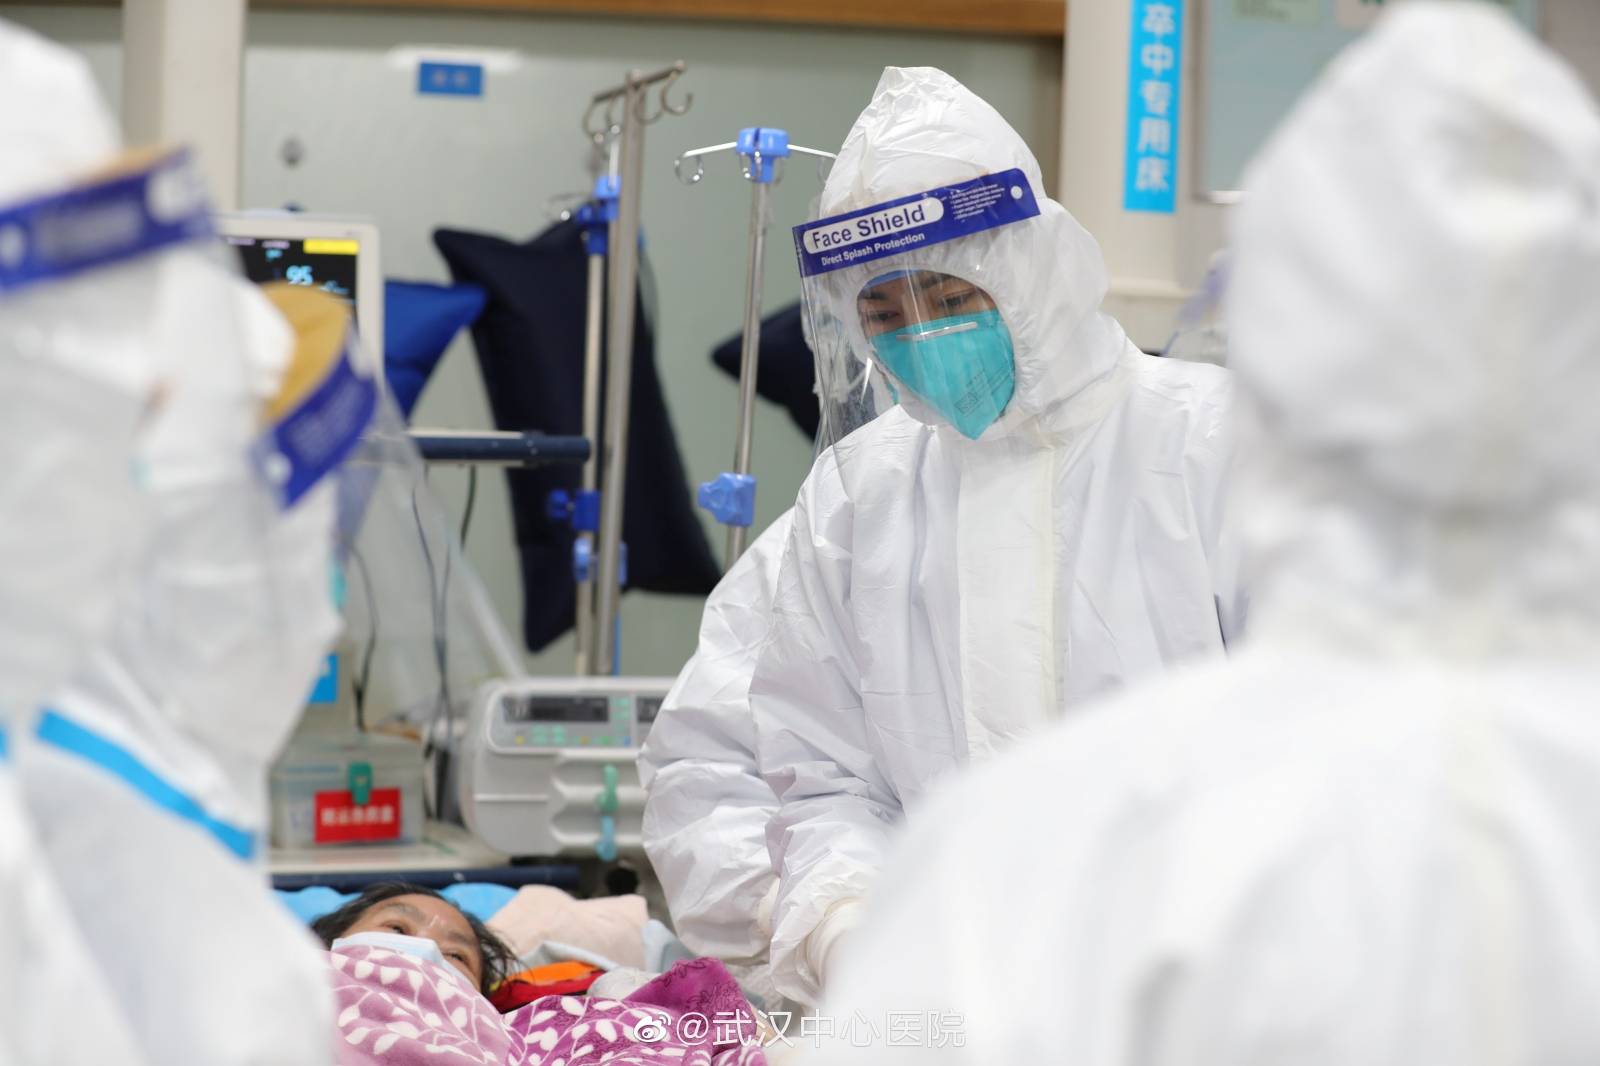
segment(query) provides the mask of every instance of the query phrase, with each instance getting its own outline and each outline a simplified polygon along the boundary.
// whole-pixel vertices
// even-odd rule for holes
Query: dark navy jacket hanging
[[[586,254],[576,222],[558,223],[527,243],[515,243],[489,235],[447,230],[436,231],[434,239],[457,282],[473,282],[488,291],[488,304],[472,330],[481,370],[498,429],[581,435]],[[704,596],[721,576],[695,511],[655,365],[653,334],[641,304],[637,304],[623,536],[628,546],[628,588]],[[573,626],[575,591],[571,570],[573,530],[546,517],[545,502],[551,489],[578,490],[580,468],[562,466],[508,472],[524,587],[524,637],[529,650],[540,650]]]
[[[820,421],[818,400],[815,394],[816,377],[813,355],[804,338],[801,304],[795,303],[770,314],[762,320],[760,327],[758,372],[756,386],[759,396],[782,406],[795,424],[808,439],[816,438]],[[742,336],[736,333],[713,349],[712,361],[725,373],[737,379],[740,371]]]

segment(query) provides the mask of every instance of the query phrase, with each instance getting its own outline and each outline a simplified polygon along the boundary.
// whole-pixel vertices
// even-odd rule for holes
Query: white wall
[[[244,100],[243,203],[274,207],[292,200],[311,210],[371,214],[383,228],[387,272],[392,276],[442,280],[447,274],[429,239],[437,226],[469,227],[521,237],[543,228],[549,197],[585,188],[585,142],[578,126],[589,93],[619,80],[626,68],[686,59],[691,70],[681,84],[696,96],[691,114],[650,127],[642,212],[660,303],[657,359],[691,478],[710,478],[732,463],[735,384],[709,365],[709,348],[740,328],[749,192],[730,160],[715,162],[699,187],[684,187],[671,173],[676,151],[731,140],[738,127],[760,123],[787,127],[796,143],[836,149],[886,63],[942,66],[988,99],[1028,138],[1053,184],[1059,126],[1061,54],[1055,43],[953,35],[555,17],[256,11],[249,18]],[[693,649],[701,605],[697,600],[632,593],[624,598],[623,668],[638,674],[673,674]],[[513,632],[520,632],[521,593],[503,477],[493,472],[482,478],[468,552]],[[83,50],[113,100],[120,89],[120,15],[116,9],[6,6],[0,14]],[[390,60],[392,51],[417,46],[505,50],[512,69],[492,72],[482,100],[415,96],[413,68]],[[761,480],[757,518],[763,526],[788,506],[811,461],[811,448],[780,411],[764,404],[756,423],[755,470]],[[451,349],[415,415],[419,425],[485,427],[490,417],[468,340]],[[818,188],[813,167],[793,166],[773,198],[776,225],[769,241],[765,306],[775,310],[799,294],[785,227],[801,220]],[[460,508],[466,475],[452,468],[434,476],[446,505]],[[570,671],[570,642],[564,642],[532,663],[542,673]],[[291,135],[305,144],[306,158],[297,170],[284,166],[278,150]],[[721,527],[711,527],[713,550],[722,552]]]

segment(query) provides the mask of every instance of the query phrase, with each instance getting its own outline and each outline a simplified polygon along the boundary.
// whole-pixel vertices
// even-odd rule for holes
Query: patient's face
[[[455,906],[444,900],[422,895],[401,895],[371,906],[343,935],[349,936],[362,932],[380,931],[433,940],[446,960],[469,978],[475,988],[481,985],[484,962],[480,945],[465,917]]]

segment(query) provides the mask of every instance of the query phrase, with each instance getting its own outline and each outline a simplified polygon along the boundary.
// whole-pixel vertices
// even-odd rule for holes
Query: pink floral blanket
[[[458,971],[380,948],[353,945],[327,955],[337,1000],[338,1062],[343,1066],[460,1066],[465,1063],[503,1066],[765,1066],[755,1014],[722,963],[709,959],[683,961],[624,1000],[591,1000],[581,996],[548,996],[501,1016]]]

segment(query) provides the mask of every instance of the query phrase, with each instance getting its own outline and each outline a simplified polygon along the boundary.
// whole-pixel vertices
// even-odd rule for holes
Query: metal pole
[[[438,429],[414,429],[408,434],[426,463],[448,463],[478,465],[494,464],[528,468],[558,464],[582,464],[593,459],[593,444],[587,437],[551,436],[538,432],[506,431],[469,431]],[[366,455],[365,444],[357,456]]]
[[[606,255],[590,254],[588,258],[584,388],[582,416],[583,435],[598,445],[600,391]],[[591,579],[577,582],[575,616],[576,674],[583,677],[592,673],[595,647],[593,630],[595,582]],[[593,491],[597,486],[598,455],[601,450],[597,445],[582,469],[582,490]],[[592,547],[594,538],[590,532],[579,532],[578,538]]]
[[[754,180],[751,213],[745,314],[741,349],[740,394],[737,424],[736,450],[733,472],[742,476],[750,473],[759,351],[764,252],[770,183]],[[725,568],[731,569],[746,547],[749,530],[747,526],[729,525],[727,533]],[[754,166],[760,168],[758,156]]]
[[[592,98],[592,105],[605,103],[618,96],[625,95],[635,98],[649,85],[681,75],[686,71],[686,64],[681,59],[666,67],[647,73],[636,70],[630,71],[622,84],[595,93]]]
[[[582,415],[583,435],[595,441],[599,425],[599,413],[603,324],[606,255],[592,253],[588,256],[587,299],[585,343],[585,380]],[[593,452],[582,471],[582,488],[593,491],[597,485],[597,457]]]
[[[596,622],[594,670],[599,673],[613,673],[616,656],[615,627],[620,602],[620,554],[625,487],[637,275],[637,259],[644,124],[640,113],[645,84],[636,73],[630,73],[626,86],[619,169],[621,185],[617,217],[609,236],[609,272],[608,393],[606,411],[606,442],[603,463]]]

